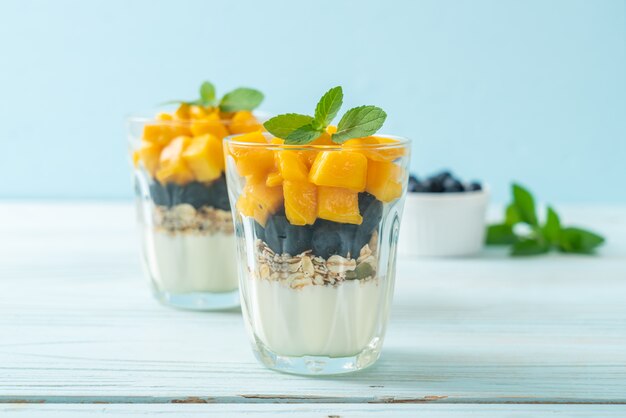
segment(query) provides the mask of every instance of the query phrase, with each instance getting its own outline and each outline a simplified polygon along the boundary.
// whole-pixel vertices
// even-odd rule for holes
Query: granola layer
[[[155,206],[153,218],[156,231],[166,232],[171,234],[178,233],[185,233],[207,235],[213,235],[218,233],[229,234],[233,234],[234,229],[231,212],[208,206],[203,206],[198,209],[189,204],[181,204],[170,207],[164,206]]]
[[[376,279],[378,258],[377,249],[377,234],[375,233],[369,243],[364,245],[361,249],[358,258],[348,258],[337,255],[333,255],[325,259],[312,253],[311,249],[297,255],[283,254],[276,254],[266,243],[258,238],[256,242],[256,252],[257,270],[251,274],[252,278],[280,282],[292,288],[296,289],[311,285],[328,286],[336,286],[347,280],[356,280],[367,281]]]

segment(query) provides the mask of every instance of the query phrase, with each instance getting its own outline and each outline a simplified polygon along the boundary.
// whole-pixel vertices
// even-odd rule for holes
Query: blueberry
[[[226,180],[224,174],[221,177],[217,179],[210,185],[212,200],[210,205],[217,209],[220,209],[226,211],[230,211],[231,207],[229,201]]]
[[[443,185],[444,192],[463,192],[464,188],[462,184],[459,180],[449,177],[444,180]]]
[[[161,206],[171,206],[170,197],[167,188],[162,185],[157,181],[155,180],[150,182],[149,188],[150,190],[150,196],[154,203],[155,204]]]
[[[255,237],[263,241],[267,241],[266,240],[265,228],[261,225],[258,222],[254,221],[254,225]]]
[[[411,174],[409,177],[408,184],[408,191],[411,192],[416,192],[420,185],[420,183],[417,177],[416,176]]]
[[[422,184],[424,188],[424,191],[430,193],[440,193],[444,192],[443,183],[439,181],[440,180],[435,181],[431,179],[428,179],[424,181],[423,180]]]
[[[359,211],[363,218],[363,221],[359,229],[363,231],[364,234],[370,234],[378,225],[382,218],[383,208],[383,204],[372,195],[366,192],[359,194],[358,198],[359,202]]]
[[[303,252],[311,249],[312,233],[313,235],[312,227],[308,225],[303,226],[299,226],[288,224],[286,228],[286,237],[283,242],[283,252],[292,255],[297,255]]]
[[[286,230],[288,223],[287,219],[281,215],[273,215],[268,218],[265,228],[265,242],[276,254],[283,254],[283,243],[286,238]]]
[[[439,183],[443,184],[444,181],[449,178],[453,178],[453,176],[451,172],[447,170],[445,170],[440,172],[429,177],[429,179],[433,182]]]
[[[351,253],[352,258],[358,258],[361,248],[366,244],[368,244],[371,238],[373,231],[369,232],[365,232],[364,230],[359,228],[354,236],[352,244]]]
[[[336,254],[345,257],[350,252],[355,231],[356,231],[355,225],[347,225],[329,221],[318,219],[313,227],[312,242],[312,247],[314,254],[326,259],[332,255]]]
[[[210,187],[202,183],[194,181],[188,184],[182,188],[182,200],[184,203],[191,204],[194,208],[198,209],[203,206],[210,206],[213,199]]]
[[[166,185],[166,189],[169,196],[170,202],[170,206],[178,205],[184,203],[183,198],[184,187],[178,185],[174,183],[169,183]]]
[[[482,186],[479,182],[475,181],[474,181],[467,185],[466,190],[469,191],[477,191],[482,190]]]

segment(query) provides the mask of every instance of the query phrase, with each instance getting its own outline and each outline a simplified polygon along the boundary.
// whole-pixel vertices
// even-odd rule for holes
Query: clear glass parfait
[[[262,127],[257,116],[248,111],[225,113],[207,107],[183,104],[173,113],[161,113],[154,117],[132,117],[128,119],[129,144],[134,166],[134,178],[137,213],[141,237],[142,259],[155,296],[165,304],[183,309],[202,310],[223,309],[239,305],[236,253],[231,212],[224,171],[223,138],[229,135],[260,130]]]
[[[285,372],[300,374],[335,374],[360,370],[374,363],[380,355],[392,297],[395,276],[396,244],[406,189],[410,142],[403,138],[381,135],[350,140],[341,145],[333,144],[328,133],[309,145],[289,145],[267,133],[257,132],[229,137],[225,139],[226,175],[234,221],[239,260],[239,273],[243,315],[255,354],[266,367]]]

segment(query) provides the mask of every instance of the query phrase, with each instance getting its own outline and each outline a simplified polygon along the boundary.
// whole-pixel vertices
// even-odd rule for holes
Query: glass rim
[[[348,147],[343,144],[326,145],[316,144],[284,144],[258,143],[238,141],[235,138],[247,134],[236,134],[227,136],[223,140],[225,144],[230,144],[243,147],[254,148],[259,148],[271,150],[312,150],[335,151],[358,149],[379,150],[395,149],[407,147],[413,140],[405,137],[387,134],[377,134],[369,136],[371,137],[378,137],[397,140],[397,142],[378,144],[350,144]],[[266,137],[276,137],[268,132],[261,132]]]
[[[125,115],[125,120],[127,124],[131,124],[135,123],[142,124],[155,124],[171,126],[189,126],[196,122],[203,122],[203,119],[173,120],[161,120],[156,117],[158,113],[165,113],[165,110],[161,112],[157,111],[151,114],[147,112],[136,112]],[[256,122],[259,122],[265,119],[269,119],[271,114],[263,111],[250,111],[257,120]],[[232,118],[230,119],[221,118],[216,120],[224,125],[228,125],[232,123]],[[248,123],[253,124],[253,122],[237,122],[240,123]],[[230,112],[234,114],[235,112]]]

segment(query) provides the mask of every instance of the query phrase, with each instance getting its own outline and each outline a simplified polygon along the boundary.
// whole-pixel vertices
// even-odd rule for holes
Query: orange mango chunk
[[[222,139],[230,134],[222,122],[218,113],[212,113],[207,116],[203,118],[194,120],[190,126],[191,133],[195,136],[207,134],[211,134],[220,139]]]
[[[266,186],[271,187],[279,186],[283,184],[283,179],[279,172],[272,172],[267,175],[266,184]]]
[[[171,121],[173,120],[173,116],[170,114],[166,112],[161,112],[156,115],[156,119],[158,120],[167,121]]]
[[[149,124],[144,126],[142,137],[143,140],[159,144],[163,146],[167,145],[172,139],[178,136],[189,135],[190,133],[189,128],[183,124],[172,122],[159,124]]]
[[[209,182],[214,180],[221,176],[221,174],[224,169],[224,162],[222,146],[222,141],[214,136],[209,134],[194,137],[189,145],[185,149],[182,156],[186,164],[192,172],[196,180],[203,182]]]
[[[246,183],[241,195],[238,200],[236,206],[237,210],[244,216],[253,217],[260,225],[265,226],[267,220],[269,216],[277,211],[283,202],[283,192],[282,187],[268,187],[263,183],[258,183],[250,178]]]
[[[354,150],[363,153],[368,159],[376,161],[384,161],[391,162],[405,155],[406,155],[406,146],[391,147],[386,149],[377,149],[372,145],[392,145],[398,142],[396,139],[383,137],[370,136],[370,137],[357,138],[346,141],[343,145],[344,148],[356,147]]]
[[[318,187],[318,198],[317,215],[319,218],[341,223],[357,224],[358,225],[362,223],[362,216],[360,215],[358,203],[358,192],[344,188],[332,187],[323,187]]]
[[[196,105],[193,105],[189,107],[189,117],[192,119],[199,119],[203,118],[207,116],[209,112],[205,107]]]
[[[402,184],[401,180],[403,175],[403,170],[399,165],[389,162],[370,161],[368,165],[368,169],[366,191],[374,196],[381,201],[387,203],[399,198],[402,194]]]
[[[275,172],[274,152],[264,147],[252,147],[230,143],[228,150],[235,160],[238,172],[240,176],[253,176],[257,182],[261,181],[265,182],[267,175],[271,172]],[[265,136],[260,131],[244,134],[236,137],[236,141],[241,142],[267,144]]]
[[[191,106],[185,103],[181,103],[179,107],[176,110],[173,115],[175,120],[188,120],[190,117],[190,108]]]
[[[239,111],[234,114],[228,126],[231,134],[239,134],[252,132],[262,130],[262,126],[250,111]]]
[[[290,151],[280,151],[276,152],[277,165],[281,175],[284,180],[304,182],[308,181],[309,167],[306,165],[304,157],[297,151]]]
[[[156,173],[156,178],[162,183],[172,182],[183,185],[193,180],[194,176],[183,160],[182,155],[185,148],[190,142],[192,138],[185,136],[179,136],[171,141],[161,152],[159,163],[159,167],[160,167]]]
[[[311,183],[304,181],[295,181],[285,180],[283,184],[283,189],[285,212],[288,221],[293,225],[312,225],[315,221],[317,217],[317,187]]]
[[[346,188],[358,192],[365,191],[367,171],[367,158],[362,154],[358,152],[344,151],[322,151],[317,155],[309,174],[309,180],[313,183],[319,186],[325,186]]]
[[[234,140],[238,142],[249,143],[267,144],[267,141],[264,135],[261,132],[257,131],[255,132],[249,133],[237,136]],[[231,143],[229,147],[229,154],[235,158],[243,157],[249,154],[254,153],[259,151],[251,147]]]
[[[148,172],[152,175],[155,174],[158,167],[161,153],[163,147],[157,143],[142,141],[140,148],[134,153],[137,155],[138,162],[140,161]]]

